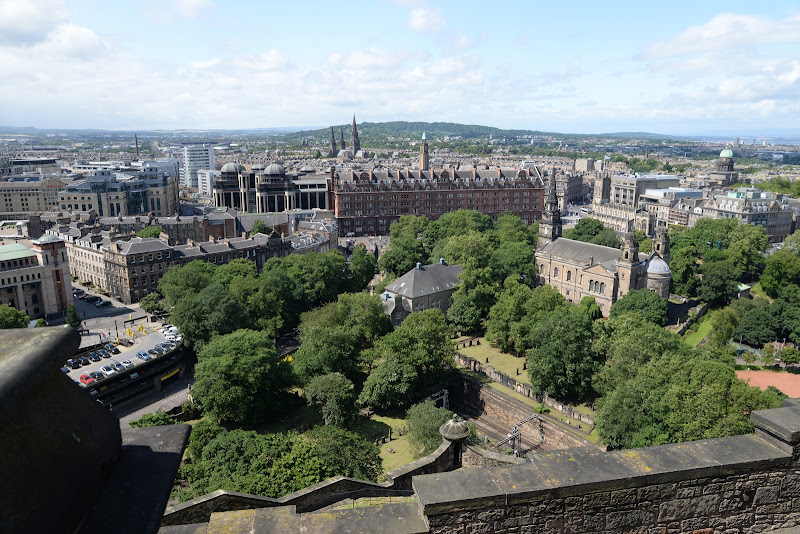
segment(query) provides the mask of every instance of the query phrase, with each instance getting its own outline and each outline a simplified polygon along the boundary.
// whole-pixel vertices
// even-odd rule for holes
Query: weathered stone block
[[[428,516],[428,523],[430,527],[437,527],[449,524],[453,522],[453,515],[449,514],[443,514],[441,515]]]
[[[583,501],[584,507],[589,508],[595,508],[609,505],[610,499],[610,492],[602,492],[600,493],[595,493],[584,496]]]
[[[679,520],[685,519],[690,517],[707,516],[717,512],[720,499],[720,495],[706,495],[693,499],[678,499],[662,503],[659,508],[659,522]]]
[[[681,527],[682,531],[687,532],[696,532],[701,531],[707,529],[711,530],[708,523],[708,519],[703,517],[695,517],[681,521]]]
[[[633,489],[624,490],[612,491],[610,497],[610,505],[614,507],[626,504],[631,504],[636,502],[637,496],[637,490]]]
[[[455,523],[470,523],[475,521],[476,517],[476,512],[469,511],[467,512],[461,512],[456,515]]]
[[[479,512],[477,516],[477,520],[483,522],[487,522],[496,521],[505,518],[505,509],[495,509],[486,511]]]
[[[464,530],[465,534],[491,534],[494,530],[491,524],[483,523],[474,523],[466,525]]]
[[[635,527],[650,522],[644,519],[645,514],[640,510],[630,510],[632,511],[616,512],[608,512],[606,519],[606,529],[620,530],[627,527]]]
[[[771,504],[778,502],[780,491],[779,487],[775,486],[767,486],[765,487],[761,487],[756,490],[754,501],[754,505]]]
[[[528,515],[529,511],[529,507],[526,505],[516,505],[514,506],[510,506],[507,510],[506,515],[509,517],[513,517],[525,515]]]
[[[638,490],[638,496],[639,500],[645,501],[664,500],[673,497],[676,490],[676,484],[661,484],[657,485],[645,487]]]

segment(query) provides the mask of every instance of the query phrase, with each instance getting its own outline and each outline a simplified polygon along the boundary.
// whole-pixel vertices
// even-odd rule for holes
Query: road
[[[154,394],[142,400],[134,406],[127,407],[124,412],[126,415],[120,417],[120,428],[123,429],[129,428],[129,423],[149,413],[154,413],[159,410],[167,411],[175,407],[183,405],[188,399],[189,389],[189,385],[193,380],[184,378],[178,382],[170,385],[160,392]]]
[[[116,339],[118,335],[124,337],[126,327],[124,322],[133,318],[145,317],[147,314],[140,309],[138,304],[126,305],[105,296],[100,295],[89,290],[85,290],[86,295],[100,296],[104,300],[108,300],[112,305],[99,308],[93,303],[88,303],[81,299],[74,298],[74,304],[84,327],[89,330],[89,334],[82,335],[81,348],[94,345],[100,342],[109,342]],[[136,321],[134,329],[144,321]],[[152,323],[154,327],[158,323]]]

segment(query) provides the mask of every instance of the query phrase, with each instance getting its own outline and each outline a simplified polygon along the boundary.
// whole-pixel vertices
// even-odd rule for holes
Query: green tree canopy
[[[727,303],[734,299],[738,291],[738,281],[741,271],[731,262],[727,260],[705,262],[700,269],[702,276],[697,292],[698,297],[706,302],[721,303]]]
[[[533,386],[558,398],[584,400],[592,397],[594,392],[591,383],[594,374],[602,363],[601,359],[592,349],[592,320],[575,306],[565,306],[557,308],[532,325],[527,336],[530,348],[527,352],[528,372]]]
[[[258,233],[269,235],[273,232],[273,227],[268,226],[263,220],[259,219],[254,222],[250,234],[254,235]]]
[[[140,418],[129,423],[131,427],[141,427],[164,426],[175,424],[175,419],[162,410],[160,409],[155,412],[142,415]]]
[[[70,302],[67,307],[65,317],[67,325],[71,326],[73,328],[79,328],[81,325],[81,320],[78,314],[74,303]]]
[[[405,414],[408,425],[408,438],[409,442],[415,450],[417,457],[425,456],[432,453],[442,444],[443,438],[439,431],[440,427],[453,416],[452,412],[444,408],[437,407],[433,401],[427,400],[410,407]]]
[[[0,305],[0,329],[22,328],[26,328],[31,319],[27,314],[8,305]]]
[[[136,233],[136,236],[140,238],[159,238],[160,234],[164,232],[164,229],[159,226],[155,225],[153,226],[148,226],[142,229]]]
[[[319,407],[326,425],[332,424],[341,426],[345,426],[354,416],[356,412],[355,400],[356,396],[353,383],[342,374],[336,372],[314,377],[305,385],[305,393],[308,403]]]
[[[352,379],[357,379],[357,374],[360,370],[359,355],[360,347],[357,333],[352,329],[346,326],[312,326],[304,329],[300,338],[301,346],[294,354],[293,369],[302,384],[307,384],[315,377],[332,373],[338,372]]]
[[[261,332],[242,329],[231,334],[216,336],[199,351],[195,375],[195,383],[192,390],[195,401],[199,403],[204,413],[222,424],[250,425],[262,421],[275,411],[280,403],[280,394],[293,385],[294,381],[290,364],[278,358],[272,338]]]
[[[211,284],[216,265],[199,260],[194,260],[184,265],[172,267],[164,273],[158,284],[158,290],[164,297],[167,310],[171,309],[179,303],[185,295],[196,294]]]
[[[184,336],[184,342],[189,346],[199,349],[215,335],[232,333],[239,329],[246,328],[251,324],[251,318],[246,315],[245,310],[241,303],[233,297],[229,291],[221,285],[214,283],[193,294],[185,294],[175,306],[171,315],[171,321],[180,328]]]
[[[600,220],[588,217],[584,217],[579,221],[575,227],[564,232],[564,237],[570,239],[587,242],[619,249],[621,245],[619,238],[613,230],[604,226]]]
[[[637,290],[633,289],[612,304],[610,311],[610,318],[618,317],[627,313],[634,313],[648,321],[652,322],[660,326],[664,326],[667,319],[667,302],[656,293],[648,289]]]
[[[144,296],[140,301],[140,308],[146,312],[152,314],[163,310],[163,305],[162,298],[161,294],[155,291]]]
[[[364,290],[375,275],[377,261],[374,254],[368,251],[364,245],[356,245],[349,259],[351,275],[350,284],[350,290],[356,292]]]

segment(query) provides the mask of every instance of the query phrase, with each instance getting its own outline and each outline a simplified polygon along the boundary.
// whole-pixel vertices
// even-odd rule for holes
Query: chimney
[[[416,265],[416,269],[418,270],[422,270],[422,266],[421,262],[417,262]]]

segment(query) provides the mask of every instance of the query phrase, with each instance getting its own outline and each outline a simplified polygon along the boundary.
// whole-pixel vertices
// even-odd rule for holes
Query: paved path
[[[189,381],[182,378],[179,382],[172,384],[163,391],[154,394],[144,399],[135,405],[129,407],[124,410],[125,415],[120,418],[120,428],[124,429],[129,427],[130,421],[136,420],[148,413],[154,413],[159,409],[166,411],[183,404],[188,400],[189,387]],[[136,410],[131,412],[128,410]]]

